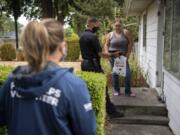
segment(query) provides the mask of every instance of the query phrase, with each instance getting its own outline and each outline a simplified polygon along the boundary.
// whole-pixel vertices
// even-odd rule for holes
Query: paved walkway
[[[63,67],[73,67],[74,69],[74,71],[80,71],[81,67],[80,69],[80,62],[60,62],[59,65]],[[0,61],[0,65],[11,66],[15,67],[18,66],[23,65],[27,65],[27,62],[23,62],[13,61]]]
[[[110,123],[108,125],[106,129],[106,135],[174,135],[171,131],[168,126],[169,120],[167,116],[167,112],[165,104],[161,103],[158,99],[157,93],[154,89],[146,88],[132,88],[134,93],[138,96],[134,97],[116,96],[112,96],[111,99],[116,106],[117,109],[124,112],[125,116],[121,118],[114,118],[110,119]],[[122,88],[122,92],[123,94],[123,90]]]

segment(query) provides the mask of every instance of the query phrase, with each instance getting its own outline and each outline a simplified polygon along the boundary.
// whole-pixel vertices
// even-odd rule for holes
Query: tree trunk
[[[15,29],[16,43],[16,49],[20,48],[19,47],[18,40],[18,25],[17,21],[19,16],[20,16],[21,12],[20,14],[20,5],[19,0],[14,0],[12,3],[13,10],[13,14],[15,22]]]
[[[17,17],[14,17],[15,23],[15,27],[16,39],[16,50],[20,49],[19,48],[18,39],[18,28]]]
[[[52,0],[41,0],[42,15],[42,18],[54,18],[55,16],[54,12],[54,8]]]

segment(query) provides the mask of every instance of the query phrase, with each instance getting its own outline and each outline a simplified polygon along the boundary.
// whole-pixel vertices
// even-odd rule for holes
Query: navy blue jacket
[[[75,76],[67,69],[60,68],[55,63],[49,62],[48,66],[42,71],[37,74],[33,74],[29,68],[24,66],[16,68],[13,72],[9,77],[3,86],[0,90],[0,126],[7,126],[9,135],[95,135],[96,126],[95,115],[92,109],[90,98],[87,88],[86,84],[79,78]]]

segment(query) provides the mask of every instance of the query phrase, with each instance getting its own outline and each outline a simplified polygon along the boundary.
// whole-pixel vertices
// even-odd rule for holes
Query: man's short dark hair
[[[95,17],[89,17],[87,20],[87,25],[90,23],[94,23],[98,22],[97,18]]]

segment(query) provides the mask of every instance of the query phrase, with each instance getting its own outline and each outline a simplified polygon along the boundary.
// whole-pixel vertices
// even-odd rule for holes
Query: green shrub
[[[19,61],[25,61],[25,58],[24,53],[22,49],[18,49],[16,52],[16,60]]]
[[[77,61],[79,59],[80,53],[79,41],[73,42],[71,42],[67,41],[68,46],[67,57],[64,59],[67,61]]]
[[[74,33],[73,29],[69,28],[65,30],[65,39],[67,43],[68,53],[67,51],[67,56],[65,60],[68,61],[77,61],[79,59],[80,53],[79,40],[79,36],[75,33]]]
[[[11,72],[13,69],[14,68],[10,66],[6,66],[0,65],[0,87],[2,85],[7,78],[7,77]]]
[[[93,107],[94,110],[96,114],[97,127],[97,131],[96,135],[104,135],[104,131],[105,115],[105,95],[106,79],[105,75],[97,73],[85,72],[77,72],[76,74],[86,82],[91,96]],[[4,82],[8,75],[12,70],[13,68],[9,66],[0,66],[0,86]],[[0,135],[6,135],[5,132],[5,128],[1,128],[0,131]]]
[[[11,44],[7,43],[0,46],[0,56],[1,60],[6,61],[11,61],[15,59],[16,57],[16,50],[14,46]]]
[[[4,126],[3,128],[0,128],[0,135],[7,135],[7,130]]]
[[[106,79],[105,75],[97,73],[83,72],[78,72],[77,75],[81,78],[87,83],[88,89],[89,89],[92,100],[93,108],[96,114],[97,128],[97,130],[96,135],[104,135],[104,131],[105,115],[105,91],[106,83]]]
[[[148,85],[146,81],[147,77],[147,74],[142,75],[144,74],[143,73],[142,69],[139,66],[136,58],[131,55],[130,59],[129,57],[129,62],[131,73],[131,86],[134,87],[148,87]],[[105,71],[105,72],[107,76],[107,83],[108,87],[112,87],[112,82],[111,67],[109,61],[106,59],[102,59],[101,63],[104,71]],[[124,77],[120,77],[119,82],[120,80],[120,86],[123,87],[125,86],[125,79]]]

